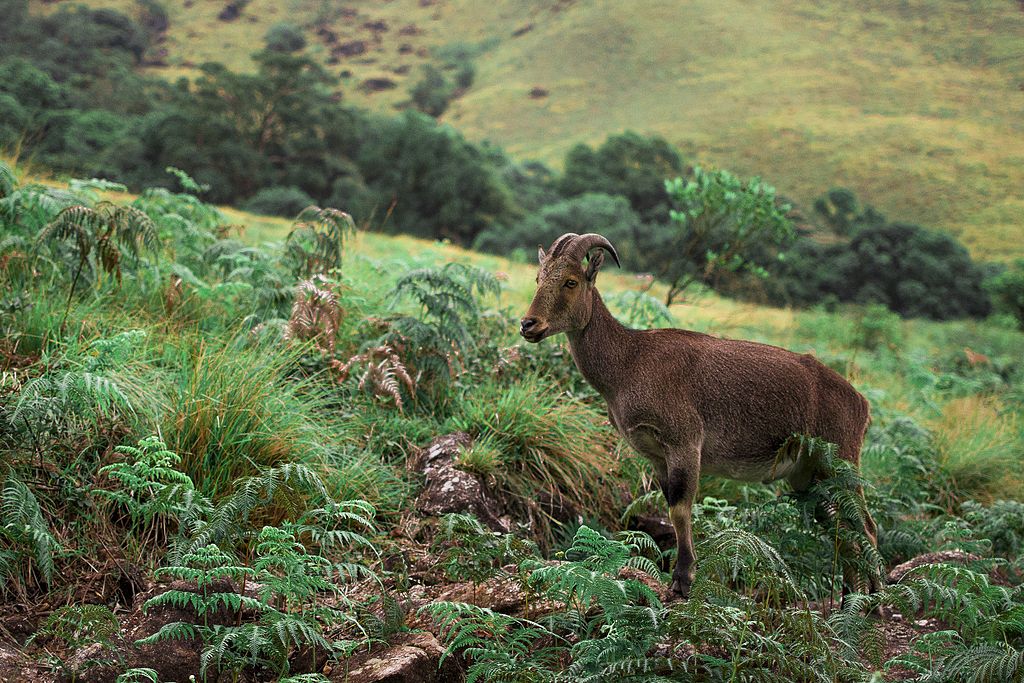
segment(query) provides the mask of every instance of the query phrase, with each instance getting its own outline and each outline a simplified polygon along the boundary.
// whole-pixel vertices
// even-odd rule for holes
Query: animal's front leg
[[[691,511],[696,492],[700,472],[702,432],[696,419],[684,440],[666,437],[663,431],[648,423],[640,422],[626,432],[631,444],[651,462],[669,508],[669,517],[676,533],[677,545],[677,558],[671,585],[672,591],[684,597],[688,597],[694,576],[695,555],[693,547],[691,524]]]

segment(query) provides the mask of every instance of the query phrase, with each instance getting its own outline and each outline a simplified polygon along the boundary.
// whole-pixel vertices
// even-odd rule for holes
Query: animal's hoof
[[[691,583],[685,583],[680,579],[674,578],[671,585],[671,591],[683,598],[688,598],[690,594]]]

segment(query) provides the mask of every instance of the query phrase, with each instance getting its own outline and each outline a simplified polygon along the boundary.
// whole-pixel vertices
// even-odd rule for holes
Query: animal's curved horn
[[[588,233],[579,236],[568,246],[572,254],[581,260],[594,248],[603,248],[611,255],[617,266],[622,268],[616,251],[608,239],[601,235],[594,233]]]
[[[551,257],[557,257],[579,237],[579,235],[575,233],[565,233],[555,240],[547,252],[547,255]]]

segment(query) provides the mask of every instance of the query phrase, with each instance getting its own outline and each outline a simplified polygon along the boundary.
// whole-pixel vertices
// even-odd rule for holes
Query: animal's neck
[[[620,385],[617,380],[618,375],[624,372],[628,362],[631,331],[618,322],[608,310],[598,292],[594,289],[592,310],[589,322],[583,329],[568,333],[570,351],[579,370],[591,385],[607,398],[614,388]]]

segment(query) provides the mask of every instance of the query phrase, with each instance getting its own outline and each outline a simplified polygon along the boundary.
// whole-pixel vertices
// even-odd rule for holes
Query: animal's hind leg
[[[839,444],[838,457],[851,463],[859,475],[861,468],[861,449],[867,426],[866,419],[864,425],[860,432],[859,437],[855,440],[851,439]],[[863,526],[862,530],[873,548],[877,550],[878,545],[877,536],[877,526],[869,511],[863,486],[857,486],[855,493],[858,498],[863,514]],[[872,569],[869,573],[869,583],[868,590],[873,593],[879,590],[883,587],[881,575]],[[863,552],[862,548],[855,546],[852,551],[859,554]],[[844,574],[844,595],[849,582]]]
[[[859,590],[861,586],[859,573],[852,564],[852,560],[862,555],[864,551],[860,543],[837,540],[840,544],[838,550],[843,560],[843,574],[842,597]],[[790,475],[789,481],[796,492],[805,492],[817,482],[826,478],[828,474],[821,466],[820,461],[810,458],[804,462]],[[873,547],[877,549],[877,527],[867,508],[863,486],[858,486],[855,491],[864,512],[861,529]],[[859,472],[859,459],[860,442],[839,445],[838,457],[852,463]],[[839,514],[838,509],[815,509],[815,516],[822,525],[830,524],[829,520]],[[873,593],[882,587],[880,576],[873,570],[868,572],[868,590]]]

